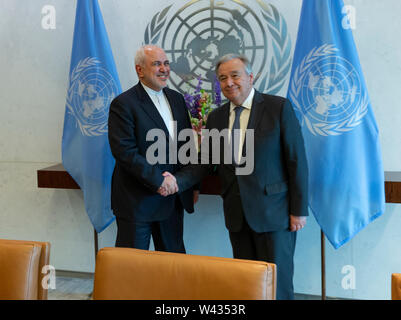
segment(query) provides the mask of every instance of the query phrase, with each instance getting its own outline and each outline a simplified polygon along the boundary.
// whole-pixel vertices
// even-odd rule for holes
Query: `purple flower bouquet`
[[[201,142],[201,135],[202,129],[206,127],[207,118],[209,113],[216,107],[220,106],[222,101],[221,98],[221,90],[219,82],[215,76],[214,89],[214,102],[211,94],[202,89],[202,80],[200,76],[198,76],[198,83],[193,94],[185,93],[184,97],[186,105],[189,111],[191,123],[193,130],[197,133],[198,139],[198,146]]]

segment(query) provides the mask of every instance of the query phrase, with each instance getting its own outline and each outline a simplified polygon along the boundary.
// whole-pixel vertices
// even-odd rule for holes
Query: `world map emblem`
[[[276,7],[261,0],[256,0],[258,11],[254,10],[240,0],[219,1],[213,0],[192,0],[177,10],[174,14],[170,14],[172,5],[165,8],[155,14],[145,30],[144,39],[144,44],[157,44],[164,49],[170,61],[171,67],[170,83],[177,90],[183,93],[197,86],[191,80],[200,77],[206,91],[210,93],[214,92],[215,78],[215,66],[219,58],[228,53],[244,54],[248,57],[252,66],[254,78],[254,86],[262,92],[275,94],[282,88],[289,73],[291,62],[291,41],[285,20]]]
[[[107,134],[108,130],[108,113],[110,104],[112,100],[118,92],[118,88],[112,75],[105,69],[97,58],[93,57],[89,57],[80,60],[72,71],[70,77],[70,84],[67,96],[67,102],[66,104],[68,112],[75,118],[82,134],[86,136],[98,136]]]
[[[366,90],[361,90],[361,80],[358,72],[350,62],[337,54],[338,50],[334,45],[328,44],[323,45],[312,49],[303,59],[295,70],[290,86],[290,97],[297,110],[301,115],[302,121],[313,135],[320,135],[324,136],[333,135],[339,135],[352,130],[361,123],[368,110],[369,101]]]

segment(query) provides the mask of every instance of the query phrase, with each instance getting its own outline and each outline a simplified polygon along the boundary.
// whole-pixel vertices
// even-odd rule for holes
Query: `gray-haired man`
[[[285,98],[260,93],[253,88],[253,76],[247,57],[230,54],[220,58],[215,70],[223,93],[229,102],[210,113],[207,123],[207,129],[230,130],[234,128],[254,130],[253,152],[254,169],[249,175],[236,175],[236,164],[221,163],[217,165],[217,171],[222,183],[221,195],[223,200],[225,223],[229,233],[234,258],[269,261],[277,264],[277,299],[293,299],[293,257],[295,249],[296,231],[301,229],[305,224],[308,213],[308,172],[303,139],[298,121],[289,101]],[[213,166],[210,161],[209,164],[187,166],[175,174],[180,193],[200,181],[209,173]],[[240,139],[238,160],[249,145],[244,149],[244,145],[251,143],[246,137]],[[221,154],[220,159],[224,159],[224,150],[220,150]],[[210,150],[211,155],[216,150]]]

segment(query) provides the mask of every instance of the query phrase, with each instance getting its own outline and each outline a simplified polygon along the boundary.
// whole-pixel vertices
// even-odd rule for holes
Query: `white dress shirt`
[[[244,143],[245,133],[248,125],[252,104],[255,91],[255,90],[256,89],[252,88],[250,93],[241,106],[244,107],[240,115],[240,134],[241,132],[240,138],[239,151],[238,157],[239,161],[241,160],[243,144]],[[230,102],[229,125],[229,139],[231,139],[231,131],[234,123],[235,117],[235,110],[234,112],[235,107],[237,107],[234,103]]]
[[[171,108],[166,97],[165,96],[162,89],[158,92],[153,90],[142,83],[141,83],[145,90],[156,107],[166,126],[168,130],[171,137],[174,138],[174,120]]]

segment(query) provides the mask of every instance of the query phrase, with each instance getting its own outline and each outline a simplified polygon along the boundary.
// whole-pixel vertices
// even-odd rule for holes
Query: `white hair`
[[[218,61],[216,65],[216,69],[215,70],[217,75],[220,65],[224,63],[234,59],[238,59],[242,61],[244,64],[246,73],[249,75],[253,72],[252,71],[251,65],[247,57],[246,56],[232,53],[230,53],[221,57]]]
[[[143,65],[145,62],[146,55],[145,51],[149,49],[160,49],[162,50],[159,46],[151,44],[145,44],[138,49],[135,55],[135,60],[134,58],[135,65],[138,65],[143,66]]]

